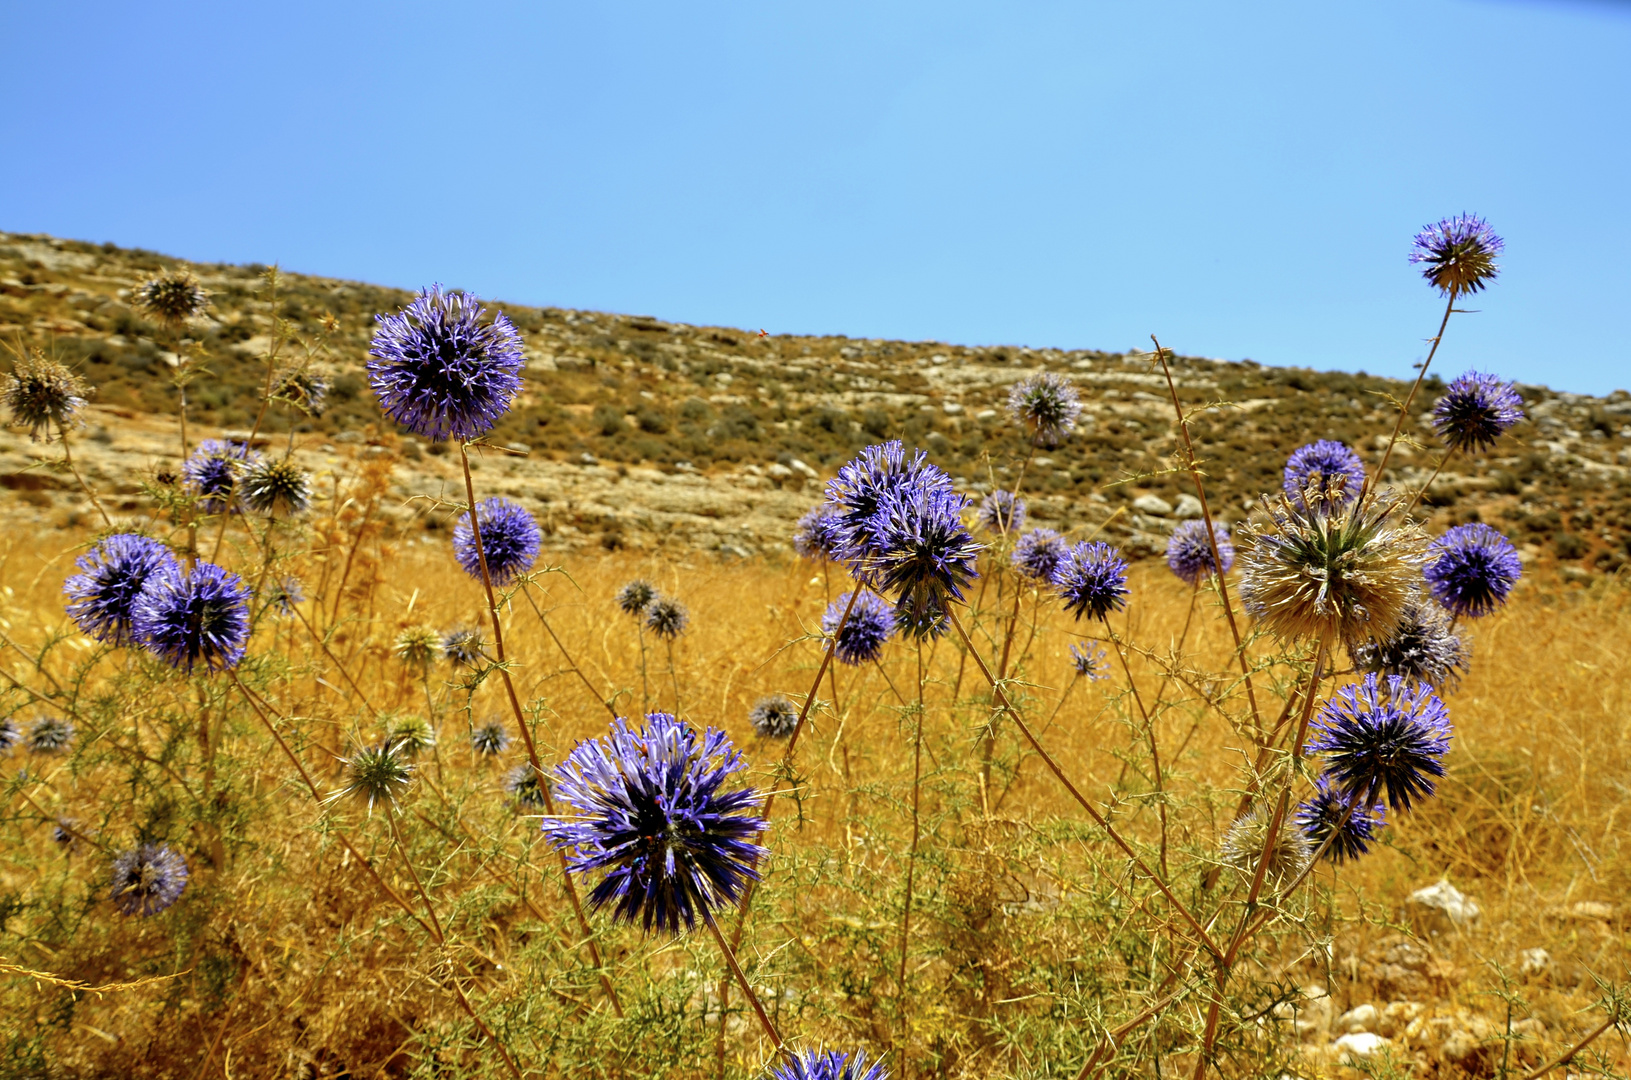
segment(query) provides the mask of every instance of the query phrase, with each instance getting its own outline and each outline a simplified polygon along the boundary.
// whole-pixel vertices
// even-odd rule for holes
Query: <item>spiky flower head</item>
[[[1243,525],[1241,595],[1245,609],[1281,639],[1325,635],[1350,647],[1370,637],[1387,637],[1394,633],[1417,590],[1425,551],[1425,536],[1417,526],[1397,513],[1397,503],[1375,497],[1329,509],[1310,509],[1300,502],[1283,497],[1266,503],[1265,514]]]
[[[1434,427],[1448,449],[1472,452],[1491,448],[1503,433],[1524,419],[1523,400],[1512,384],[1493,375],[1471,370],[1459,376],[1449,384],[1445,394],[1435,404],[1432,415]]]
[[[1432,596],[1456,617],[1482,618],[1503,605],[1521,575],[1522,567],[1517,551],[1507,538],[1486,524],[1476,522],[1454,527],[1432,542],[1428,550],[1428,563],[1424,572]]]
[[[951,623],[949,614],[941,601],[933,599],[918,607],[912,604],[909,597],[903,597],[895,603],[893,613],[897,632],[904,638],[921,642],[934,641],[951,631]]]
[[[402,664],[418,670],[422,675],[443,654],[441,633],[431,626],[421,624],[405,628],[397,636],[393,645],[393,653]]]
[[[65,817],[59,817],[53,827],[52,834],[53,842],[64,849],[74,849],[79,838],[78,834],[80,822],[76,819]]]
[[[271,395],[275,399],[291,404],[313,417],[321,417],[326,408],[326,401],[332,382],[327,373],[313,366],[303,365],[298,367],[287,369],[279,374]]]
[[[1220,854],[1224,863],[1238,871],[1248,881],[1254,877],[1268,847],[1270,827],[1273,822],[1273,807],[1259,803],[1237,818],[1223,838]],[[1309,866],[1313,854],[1306,836],[1288,822],[1281,823],[1264,867],[1264,880],[1272,887],[1284,886],[1297,879]]]
[[[1072,666],[1077,675],[1093,681],[1101,681],[1109,676],[1106,652],[1103,647],[1093,642],[1071,643],[1068,650],[1072,661]]]
[[[838,558],[840,536],[839,519],[831,507],[823,503],[806,512],[798,521],[793,534],[793,546],[796,554],[803,558],[818,562],[828,562]]]
[[[1176,576],[1191,586],[1197,586],[1205,579],[1213,576],[1217,569],[1213,554],[1211,536],[1203,520],[1186,520],[1177,525],[1170,537],[1166,552],[1167,564]],[[1235,554],[1228,528],[1220,524],[1214,524],[1218,554],[1222,560],[1222,569],[1225,574],[1233,565]]]
[[[750,724],[759,735],[769,738],[788,738],[798,723],[799,710],[793,703],[780,694],[762,697],[753,706],[749,713]]]
[[[379,325],[371,345],[367,368],[372,387],[383,411],[394,422],[433,442],[452,438],[467,442],[487,432],[507,411],[522,387],[520,375],[526,361],[519,332],[501,311],[487,325],[480,321],[486,313],[473,298],[458,292],[444,293],[440,285],[433,285],[396,314],[375,316]]]
[[[628,582],[618,590],[616,599],[619,609],[630,616],[643,617],[651,603],[658,597],[658,590],[651,582],[641,579],[637,579]]]
[[[1066,376],[1050,372],[1042,372],[1016,383],[1010,390],[1007,406],[1011,416],[1029,432],[1034,446],[1053,447],[1063,442],[1074,429],[1082,409],[1076,389]]]
[[[496,585],[507,585],[530,569],[536,560],[540,548],[542,533],[532,515],[518,503],[495,495],[476,503],[476,521],[480,531],[482,550],[492,582]],[[468,511],[460,519],[453,532],[453,546],[456,560],[464,571],[477,581],[481,580],[481,563]]]
[[[805,1050],[792,1055],[791,1060],[780,1061],[770,1073],[770,1080],[888,1080],[888,1074],[881,1063],[869,1061],[864,1051],[843,1052],[830,1050]]]
[[[1307,752],[1326,756],[1326,774],[1344,795],[1357,797],[1366,805],[1384,798],[1394,810],[1409,810],[1411,801],[1434,794],[1434,778],[1445,775],[1443,760],[1449,749],[1452,732],[1447,710],[1430,686],[1411,686],[1395,675],[1381,685],[1373,672],[1361,684],[1344,686],[1337,695],[1323,703],[1310,731]]]
[[[285,519],[303,514],[310,506],[311,482],[309,474],[291,459],[257,459],[247,464],[238,483],[240,497],[243,504],[250,511],[270,517]]]
[[[75,565],[81,571],[65,580],[63,592],[70,599],[65,609],[82,633],[117,646],[134,643],[133,614],[135,603],[148,579],[158,571],[176,568],[176,560],[168,548],[157,540],[134,534],[116,534],[104,538],[89,552],[77,558]]]
[[[509,747],[511,739],[504,725],[499,720],[491,720],[474,728],[470,737],[473,751],[480,756],[494,756],[501,753]]]
[[[1300,447],[1291,454],[1284,468],[1283,490],[1293,502],[1311,509],[1346,506],[1357,500],[1365,484],[1366,474],[1362,459],[1352,448],[1341,442],[1333,440],[1321,440]]]
[[[929,463],[925,453],[918,449],[908,457],[901,442],[895,440],[866,447],[853,459],[840,467],[835,477],[827,483],[826,498],[835,518],[837,556],[860,582],[869,583],[869,561],[877,552],[878,509],[885,495],[903,497],[943,490],[951,493],[951,479],[944,471]]]
[[[1409,261],[1421,267],[1424,278],[1444,295],[1451,297],[1462,296],[1479,291],[1498,275],[1498,264],[1496,259],[1504,249],[1504,241],[1494,233],[1484,220],[1474,215],[1462,214],[1427,226],[1415,236]]]
[[[831,639],[835,634],[834,655],[839,662],[851,666],[856,666],[876,660],[881,654],[883,646],[896,629],[895,614],[890,605],[871,592],[862,592],[855,600],[847,621],[843,618],[846,607],[850,606],[850,593],[846,592],[828,606],[821,620],[822,633]]]
[[[1049,582],[1058,566],[1069,556],[1069,546],[1057,531],[1040,527],[1023,534],[1018,540],[1010,557],[1014,567],[1023,576],[1037,582]]]
[[[433,749],[437,741],[435,730],[426,718],[410,714],[393,718],[388,726],[387,741],[392,742],[404,757],[413,760]]]
[[[209,294],[190,270],[184,267],[174,267],[163,271],[140,285],[132,293],[131,306],[141,316],[171,329],[176,329],[192,319],[202,315],[209,305]]]
[[[865,562],[867,576],[877,591],[896,601],[897,610],[915,627],[933,626],[951,603],[963,601],[965,590],[977,574],[975,564],[982,546],[975,541],[960,517],[968,502],[965,496],[943,488],[903,487],[885,493],[880,500],[871,527],[873,547]]]
[[[9,754],[22,738],[21,731],[15,722],[9,718],[0,718],[0,754]]]
[[[148,843],[121,853],[113,860],[110,896],[116,908],[124,915],[148,917],[158,914],[171,906],[180,898],[189,880],[189,872],[185,859],[166,845]]]
[[[177,565],[166,566],[149,576],[133,607],[132,624],[134,635],[152,653],[178,669],[191,673],[199,661],[211,672],[233,668],[242,660],[250,634],[249,589],[238,576],[208,562],[199,562],[189,571]]]
[[[684,632],[689,622],[689,615],[685,606],[677,600],[669,597],[658,596],[647,608],[645,615],[645,627],[660,638],[667,641],[673,641]]]
[[[1018,533],[1025,520],[1027,510],[1025,502],[1012,492],[997,488],[984,496],[977,509],[975,519],[977,526],[987,531],[1005,536]]]
[[[31,441],[50,441],[53,425],[60,432],[76,424],[78,412],[85,406],[90,391],[84,381],[63,364],[48,358],[29,348],[19,357],[13,369],[0,384],[0,398],[9,410],[12,424],[28,428]]]
[[[26,744],[29,751],[41,754],[55,754],[65,752],[72,744],[76,731],[75,725],[68,719],[50,716],[39,717],[30,727]]]
[[[1356,669],[1384,676],[1399,676],[1408,683],[1430,685],[1442,695],[1455,689],[1462,673],[1469,669],[1470,651],[1461,636],[1452,629],[1450,615],[1431,598],[1418,596],[1408,604],[1394,633],[1385,639],[1370,639],[1350,646],[1350,653]]]
[[[342,759],[342,785],[328,796],[327,802],[349,799],[365,806],[370,814],[377,803],[391,810],[411,785],[415,768],[404,746],[390,736],[378,744],[354,748],[351,754]]]
[[[624,717],[616,720],[607,736],[579,743],[555,772],[557,794],[577,813],[544,820],[544,835],[559,848],[576,849],[568,867],[582,876],[605,871],[588,898],[592,909],[614,904],[614,920],[640,923],[644,929],[676,934],[739,900],[748,882],[759,879],[755,864],[766,851],[753,841],[766,827],[758,812],[761,795],[750,787],[724,790],[745,762],[724,732],[710,728],[701,734],[669,714],[650,713],[643,727],[633,728]]]
[[[1129,592],[1126,584],[1128,565],[1117,549],[1106,543],[1097,541],[1083,541],[1070,548],[1065,558],[1056,568],[1051,580],[1053,587],[1063,601],[1066,609],[1078,619],[1085,618],[1105,620],[1111,612],[1122,610]]]
[[[523,762],[512,768],[507,775],[504,782],[504,789],[518,809],[541,810],[547,806],[544,792],[537,773],[529,762]]]
[[[292,576],[285,576],[273,581],[266,589],[266,600],[269,607],[283,617],[288,617],[294,614],[297,605],[305,601],[306,597],[302,583],[299,578]]]
[[[237,510],[237,496],[241,476],[247,468],[259,460],[260,455],[241,442],[210,439],[202,441],[182,465],[183,480],[198,496],[200,509],[207,513],[218,513]]]
[[[459,627],[444,633],[441,642],[441,653],[444,658],[459,666],[475,667],[484,656],[486,644],[479,630],[472,627]]]
[[[1325,776],[1316,779],[1315,793],[1297,807],[1294,822],[1312,848],[1318,850],[1336,830],[1340,829],[1323,856],[1336,864],[1366,854],[1386,820],[1386,804],[1380,803],[1354,805],[1354,797],[1334,788]]]

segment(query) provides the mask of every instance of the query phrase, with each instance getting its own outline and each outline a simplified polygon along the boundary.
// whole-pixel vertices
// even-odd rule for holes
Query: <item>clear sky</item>
[[[1405,260],[1412,234],[1428,221],[1465,210],[1483,214],[1508,243],[1500,280],[1453,321],[1441,356],[1447,377],[1471,365],[1564,389],[1602,393],[1631,383],[1631,4],[1473,0],[1247,3],[647,3],[280,3],[7,3],[0,7],[0,228],[140,246],[203,261],[281,262],[286,268],[408,287],[439,281],[489,297],[790,332],[1121,350],[1160,338],[1183,353],[1401,375],[1423,354],[1441,303]]]

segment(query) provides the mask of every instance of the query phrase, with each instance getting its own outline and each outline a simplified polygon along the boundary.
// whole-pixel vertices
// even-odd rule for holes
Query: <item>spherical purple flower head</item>
[[[1521,397],[1510,383],[1490,374],[1468,371],[1451,382],[1444,396],[1436,402],[1432,414],[1435,429],[1450,450],[1478,451],[1490,449],[1505,431],[1524,419]]]
[[[906,616],[906,623],[924,632],[938,622],[952,602],[962,602],[967,585],[977,574],[975,567],[981,545],[976,542],[960,517],[968,502],[965,496],[944,488],[907,486],[886,492],[879,501],[871,527],[873,547],[864,565],[875,590],[896,601],[897,613]]]
[[[824,503],[813,508],[800,518],[793,533],[793,546],[796,554],[803,558],[818,562],[837,560],[841,536],[840,521],[832,507]]]
[[[9,754],[22,738],[21,731],[14,721],[9,718],[2,718],[0,722],[0,754]]]
[[[1069,547],[1059,533],[1051,529],[1039,528],[1026,533],[1019,538],[1011,555],[1011,561],[1016,570],[1024,577],[1040,582],[1050,581],[1057,567],[1068,557]]]
[[[623,612],[632,616],[643,617],[651,603],[657,598],[658,594],[656,587],[648,581],[638,579],[629,582],[620,588],[616,596],[616,602]]]
[[[505,779],[504,788],[518,809],[542,810],[546,804],[543,791],[537,774],[530,763],[523,762],[510,770]]]
[[[544,819],[543,834],[559,848],[576,848],[568,867],[578,874],[606,871],[588,897],[592,909],[614,903],[614,919],[673,934],[739,899],[748,881],[759,879],[755,864],[766,850],[753,842],[767,824],[758,813],[761,795],[750,787],[722,790],[745,762],[723,731],[710,728],[701,734],[669,714],[651,713],[640,730],[618,717],[607,736],[579,743],[555,772],[556,792],[577,814]]]
[[[188,882],[189,872],[184,858],[166,845],[145,844],[120,854],[113,861],[110,897],[121,914],[148,917],[164,911],[179,899]]]
[[[888,1080],[888,1074],[881,1063],[869,1062],[864,1051],[845,1052],[822,1050],[808,1050],[795,1054],[792,1059],[780,1062],[770,1073],[770,1080]]]
[[[1331,440],[1320,440],[1299,448],[1291,454],[1284,469],[1283,490],[1294,502],[1312,509],[1327,505],[1338,507],[1347,506],[1357,499],[1365,483],[1366,473],[1362,460],[1354,450],[1342,442]]]
[[[1386,822],[1386,805],[1382,803],[1361,804],[1349,812],[1354,798],[1333,787],[1325,776],[1317,778],[1314,796],[1299,805],[1293,819],[1313,849],[1318,850],[1340,825],[1340,829],[1324,856],[1337,864],[1348,859],[1356,859],[1368,852],[1369,846]]]
[[[769,738],[789,738],[798,723],[800,709],[782,695],[772,695],[760,699],[753,706],[749,714],[750,724],[759,735]]]
[[[450,437],[467,442],[487,432],[506,412],[523,385],[519,376],[525,362],[520,334],[504,314],[498,313],[489,325],[480,321],[485,312],[474,299],[458,292],[445,293],[435,284],[394,315],[379,315],[367,366],[370,382],[383,412],[396,423],[423,437],[439,442]]]
[[[184,463],[182,469],[183,479],[199,496],[199,508],[207,513],[221,513],[237,509],[236,493],[240,474],[251,462],[257,462],[260,458],[243,443],[210,439],[202,441]]]
[[[1026,516],[1026,504],[1013,493],[1002,489],[990,491],[982,500],[976,512],[976,524],[986,531],[1006,535],[1017,533],[1024,523]]]
[[[1499,273],[1496,258],[1504,249],[1504,241],[1493,232],[1485,221],[1474,215],[1462,214],[1425,227],[1415,238],[1409,261],[1422,267],[1423,276],[1445,296],[1462,296],[1479,291]]]
[[[1456,688],[1462,673],[1469,669],[1469,648],[1460,635],[1452,629],[1450,616],[1438,603],[1427,597],[1419,597],[1407,606],[1397,627],[1391,635],[1381,640],[1372,638],[1349,646],[1356,669],[1384,676],[1397,675],[1412,684],[1425,684],[1435,688],[1441,695]]]
[[[507,585],[531,568],[539,553],[542,533],[533,516],[517,503],[495,495],[476,503],[477,518],[488,571],[494,585]],[[454,528],[453,545],[456,561],[473,579],[481,580],[481,564],[468,511]]]
[[[1186,520],[1177,526],[1169,539],[1166,555],[1169,568],[1181,579],[1192,586],[1198,586],[1202,580],[1211,577],[1216,571],[1209,532],[1205,522],[1200,520]],[[1222,560],[1222,569],[1225,574],[1233,566],[1235,552],[1227,528],[1218,523],[1215,527],[1218,552]]]
[[[1411,687],[1398,677],[1390,677],[1385,687],[1379,686],[1376,674],[1368,674],[1362,684],[1346,686],[1321,706],[1307,742],[1308,753],[1326,755],[1326,773],[1345,796],[1358,796],[1363,804],[1372,804],[1384,797],[1395,810],[1409,810],[1411,801],[1434,794],[1433,778],[1446,774],[1442,759],[1448,751],[1452,732],[1445,706],[1430,687]]]
[[[821,621],[822,632],[829,637],[837,633],[833,654],[843,665],[856,666],[876,660],[881,654],[883,646],[896,629],[894,610],[883,600],[870,592],[863,592],[857,599],[840,631],[839,625],[852,594],[845,592],[828,607]]]
[[[1069,648],[1073,668],[1078,676],[1094,681],[1100,681],[1108,677],[1107,655],[1103,647],[1091,642],[1072,643]]]
[[[1106,619],[1111,612],[1122,610],[1129,592],[1126,584],[1128,565],[1117,549],[1106,543],[1083,541],[1072,547],[1053,574],[1052,584],[1068,610],[1077,618]]]
[[[235,667],[242,658],[251,632],[248,588],[239,577],[211,563],[199,562],[188,572],[178,565],[167,566],[150,576],[133,606],[133,634],[148,650],[174,667],[190,673],[200,660],[210,672]]]
[[[75,565],[81,572],[67,579],[63,590],[69,601],[65,609],[83,634],[117,645],[133,644],[132,614],[135,601],[149,578],[157,572],[178,565],[169,549],[156,540],[133,534],[116,534],[103,539],[91,551],[77,559]]]
[[[1477,618],[1487,615],[1503,604],[1521,574],[1521,562],[1515,547],[1501,534],[1484,523],[1469,523],[1451,529],[1431,543],[1424,573],[1432,596],[1456,617]]]
[[[826,488],[827,504],[837,519],[835,528],[837,556],[857,579],[865,584],[870,582],[868,560],[876,549],[875,525],[879,503],[886,493],[951,491],[951,478],[937,467],[930,464],[925,453],[917,449],[909,458],[899,440],[865,447],[857,457],[841,467]]]
[[[75,725],[67,719],[47,716],[37,719],[30,727],[26,743],[28,750],[34,753],[53,754],[65,752],[72,744],[76,731]]]
[[[510,744],[511,740],[503,724],[494,719],[476,727],[470,735],[472,750],[480,756],[494,756],[506,750]]]
[[[645,627],[662,640],[673,641],[685,631],[689,622],[689,615],[685,605],[672,598],[659,596],[648,606],[645,616]]]
[[[1024,426],[1030,434],[1034,445],[1051,448],[1062,443],[1074,429],[1082,409],[1076,390],[1067,377],[1052,372],[1043,372],[1016,383],[1010,390],[1007,407],[1014,420]]]
[[[459,627],[447,632],[441,640],[441,649],[443,657],[456,665],[474,667],[483,657],[485,643],[478,629],[467,627]]]

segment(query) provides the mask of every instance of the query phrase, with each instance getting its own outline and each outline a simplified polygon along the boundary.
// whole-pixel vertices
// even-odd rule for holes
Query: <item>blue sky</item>
[[[437,280],[491,297],[791,332],[1115,349],[1161,341],[1185,353],[1401,375],[1423,354],[1441,303],[1405,261],[1412,234],[1427,221],[1465,210],[1483,214],[1508,241],[1501,280],[1452,323],[1441,358],[1446,376],[1473,365],[1564,389],[1601,393],[1631,384],[1631,209],[1631,5],[1477,0],[1341,3],[814,4],[8,4],[0,12],[1,227],[151,248],[199,260],[281,262],[286,268],[410,287]]]

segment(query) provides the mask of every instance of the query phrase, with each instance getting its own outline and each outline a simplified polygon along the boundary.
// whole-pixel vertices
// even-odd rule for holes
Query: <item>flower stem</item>
[[[111,528],[113,524],[110,517],[95,493],[87,483],[73,462],[70,449],[67,426],[59,421],[58,425],[61,441],[63,446],[65,463],[101,516],[105,524]]]
[[[1387,467],[1413,400],[1422,383],[1444,335],[1448,320],[1454,309],[1456,294],[1452,288],[1437,334],[1433,338],[1428,356],[1422,364],[1417,377],[1400,408],[1399,414],[1380,463],[1372,475],[1368,475],[1360,493],[1361,501],[1370,490],[1373,480],[1378,484]]]
[[[901,951],[897,982],[900,1023],[899,1059],[902,1064],[902,1080],[906,1080],[910,1026],[909,1021],[907,975],[910,935],[910,923],[913,898],[915,864],[920,838],[920,808],[922,729],[924,710],[924,673],[922,643],[920,638],[917,643],[917,696],[914,711],[913,774],[911,809],[912,837],[907,859],[904,901],[901,928]]]
[[[1455,453],[1455,447],[1450,447],[1442,454],[1433,471],[1425,483],[1420,486],[1413,496],[1410,502],[1404,509],[1403,516],[1407,516],[1411,513],[1439,476],[1443,468]]]
[[[734,952],[726,942],[718,927],[711,911],[706,905],[702,905],[703,918],[719,948],[730,972],[741,988],[745,997],[751,1004],[763,1028],[778,1052],[791,1059],[792,1055],[741,968]],[[722,1023],[725,1003],[721,1000]]]

